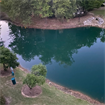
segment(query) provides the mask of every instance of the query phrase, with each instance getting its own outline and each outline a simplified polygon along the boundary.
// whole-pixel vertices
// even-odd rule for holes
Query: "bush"
[[[5,105],[6,101],[1,91],[0,96],[0,105]]]

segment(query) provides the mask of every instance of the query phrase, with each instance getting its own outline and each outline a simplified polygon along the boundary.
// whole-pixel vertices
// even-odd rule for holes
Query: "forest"
[[[93,10],[95,8],[99,8],[105,0],[1,0],[0,4],[1,12],[2,12],[8,15],[11,20],[15,20],[15,21],[20,19],[23,24],[30,24],[33,17],[36,18],[34,17],[45,18],[55,18],[63,20],[64,19],[68,19],[73,18],[77,16],[81,16],[87,14],[89,10],[90,11]]]

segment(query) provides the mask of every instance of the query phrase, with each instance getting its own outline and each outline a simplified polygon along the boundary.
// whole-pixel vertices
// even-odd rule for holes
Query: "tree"
[[[31,70],[31,73],[36,75],[37,76],[44,76],[45,77],[47,72],[46,67],[44,65],[40,64],[38,65],[34,65]]]
[[[53,0],[53,7],[51,8],[53,8],[55,13],[55,17],[59,19],[63,19],[66,18],[67,19],[73,17],[73,13],[77,12],[76,11],[76,7],[75,3],[76,5],[76,0]]]
[[[45,77],[41,76],[36,76],[33,74],[27,74],[26,78],[24,79],[23,84],[27,84],[30,89],[31,89],[37,85],[35,84],[43,85],[45,81]]]
[[[48,17],[52,15],[52,12],[49,4],[47,4],[51,1],[49,0],[3,0],[0,5],[1,9],[1,11],[7,14],[10,18],[12,20],[17,21],[15,20],[19,19],[17,20],[22,22],[22,24],[26,25],[31,23],[31,21],[32,17],[37,16],[43,18]]]
[[[17,61],[18,59],[16,56],[16,54],[13,54],[9,49],[4,47],[3,45],[1,48],[0,46],[0,63],[2,63],[5,71],[6,70],[7,70],[8,67],[16,68],[19,64]]]
[[[93,8],[97,8],[101,7],[101,6],[103,2],[103,0],[77,0],[77,5],[78,5],[83,8],[84,11],[89,11],[95,9]]]
[[[35,2],[30,5],[32,5],[34,10],[33,13],[38,16],[42,18],[48,17],[53,15],[51,8],[49,4],[51,0],[34,0]]]

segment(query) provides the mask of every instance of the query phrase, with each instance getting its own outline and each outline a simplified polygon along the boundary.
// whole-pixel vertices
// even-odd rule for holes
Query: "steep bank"
[[[59,85],[47,79],[46,78],[46,82],[50,87],[53,86],[58,89],[64,92],[65,93],[75,97],[79,99],[85,100],[86,101],[94,105],[105,105],[105,104],[101,103],[96,100],[95,100],[84,94],[80,92],[72,90],[73,89],[69,89],[65,87]],[[27,72],[25,73],[30,73],[29,70],[26,69],[21,66],[17,67],[21,70]]]
[[[11,21],[11,19],[7,16],[9,15],[4,14],[6,13],[0,12],[0,20],[4,20]]]
[[[6,20],[13,23],[14,24],[18,26],[29,28],[45,29],[50,29],[54,30],[59,29],[67,29],[79,27],[88,27],[86,26],[91,27],[89,26],[95,27],[99,27],[105,29],[105,21],[105,17],[102,17],[102,18],[104,22],[103,24],[101,24],[98,22],[99,21],[95,19],[100,18],[100,16],[95,16],[94,14],[90,13],[86,14],[88,15],[78,18],[79,17],[75,18],[66,20],[63,20],[63,22],[60,21],[55,18],[53,18],[41,19],[36,17],[32,18],[32,21],[30,25],[24,26],[21,21],[18,20],[18,19],[15,21],[10,20],[7,15],[3,14],[3,16],[0,16],[3,18],[0,18],[2,20]]]

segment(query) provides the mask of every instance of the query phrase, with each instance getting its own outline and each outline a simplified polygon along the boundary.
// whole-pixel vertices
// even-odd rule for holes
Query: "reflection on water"
[[[5,46],[10,48],[10,49],[16,53],[22,66],[28,69],[31,69],[32,65],[39,64],[37,63],[42,63],[46,65],[47,69],[47,78],[59,84],[72,89],[80,91],[90,96],[95,99],[99,100],[100,102],[104,102],[104,73],[104,60],[105,34],[105,30],[103,29],[93,27],[69,29],[61,30],[49,30],[31,29],[27,29],[15,26],[15,25],[9,23],[4,25],[1,30],[2,38],[3,36],[3,41],[5,41]],[[9,28],[4,28],[7,27]]]
[[[97,28],[89,28],[91,29],[82,28],[67,30],[59,30],[55,31],[51,30],[45,30],[31,29],[27,29],[19,27],[16,26],[9,23],[9,27],[10,31],[9,35],[12,37],[13,37],[13,41],[9,44],[9,48],[10,46],[14,52],[22,56],[22,58],[26,61],[31,61],[29,60],[34,59],[35,56],[39,56],[40,60],[45,64],[46,64],[50,63],[52,58],[61,64],[71,65],[74,61],[73,57],[71,56],[75,53],[78,53],[78,49],[79,49],[84,46],[86,46],[90,47],[96,42],[97,38],[101,38],[102,43],[103,42],[105,41],[105,37],[104,30],[100,31],[102,30]],[[97,31],[95,30],[97,29]]]

